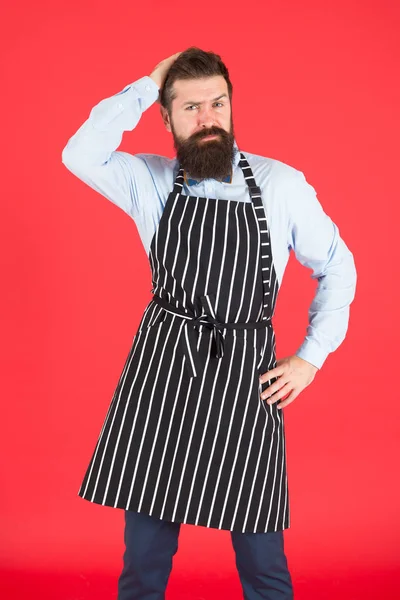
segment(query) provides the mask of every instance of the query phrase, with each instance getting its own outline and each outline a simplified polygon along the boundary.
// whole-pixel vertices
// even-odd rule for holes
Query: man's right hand
[[[152,78],[159,88],[163,86],[168,70],[176,59],[182,52],[178,52],[173,55],[163,60],[159,63],[157,65],[149,76]]]

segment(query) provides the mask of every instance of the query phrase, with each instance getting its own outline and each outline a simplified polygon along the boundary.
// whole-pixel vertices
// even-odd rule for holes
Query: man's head
[[[161,112],[165,126],[173,135],[177,158],[181,166],[194,178],[213,178],[221,180],[231,173],[233,159],[235,154],[232,109],[232,86],[227,69],[219,55],[192,46],[180,54],[169,69],[160,94]],[[207,139],[209,135],[215,136]]]

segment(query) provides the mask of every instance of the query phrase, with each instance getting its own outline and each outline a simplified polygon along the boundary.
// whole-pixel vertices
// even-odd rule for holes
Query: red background
[[[313,382],[285,411],[292,527],[285,532],[285,546],[297,599],[398,599],[399,550],[397,441],[399,437],[398,348],[398,260],[397,251],[399,191],[395,181],[399,156],[399,5],[393,1],[228,3],[114,2],[75,0],[64,2],[8,3],[3,13],[1,44],[1,130],[2,204],[1,233],[2,430],[1,437],[1,598],[56,600],[99,600],[116,598],[116,582],[123,563],[123,511],[94,505],[76,496],[142,311],[150,298],[150,269],[134,223],[125,213],[71,175],[61,163],[61,150],[97,102],[151,71],[164,58],[193,44],[220,53],[229,68],[234,87],[233,110],[238,144],[243,150],[279,159],[303,171],[355,257],[359,283],[345,342],[329,357]],[[184,525],[167,592],[169,599],[242,599],[229,532]],[[279,357],[293,353],[303,340],[314,285],[307,271],[291,257],[279,297],[275,322]],[[150,152],[173,156],[172,142],[155,105],[146,112],[134,133],[126,134],[121,148],[131,152]]]

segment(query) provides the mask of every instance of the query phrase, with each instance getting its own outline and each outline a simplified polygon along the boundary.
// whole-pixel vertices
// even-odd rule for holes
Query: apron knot
[[[256,329],[268,327],[272,324],[270,318],[255,322],[239,322],[227,323],[219,322],[215,317],[214,305],[215,298],[215,294],[212,294],[199,297],[204,310],[202,315],[197,316],[193,316],[193,314],[175,306],[164,298],[157,295],[153,295],[153,301],[162,307],[168,312],[175,314],[185,319],[185,323],[181,334],[181,338],[183,354],[186,358],[186,366],[190,377],[196,377],[202,370],[204,366],[197,348],[198,336],[196,330],[197,326],[202,325],[210,329],[212,338],[211,343],[211,356],[219,359],[224,356],[224,349],[225,339],[223,333],[224,328],[235,329]]]
[[[208,314],[204,315],[187,320],[184,327],[183,344],[183,350],[186,357],[186,361],[189,371],[190,377],[196,377],[199,371],[203,366],[198,352],[197,345],[198,337],[196,334],[196,327],[200,324],[212,330],[211,334],[212,338],[211,355],[217,358],[222,358],[224,354],[224,337],[222,331],[225,325],[219,322]]]

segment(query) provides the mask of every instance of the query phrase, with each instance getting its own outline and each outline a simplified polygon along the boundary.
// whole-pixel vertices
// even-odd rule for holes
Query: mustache
[[[228,136],[229,135],[227,131],[218,127],[213,127],[211,128],[202,130],[194,134],[189,138],[193,141],[196,141],[205,137],[212,135],[220,135],[224,137]]]

